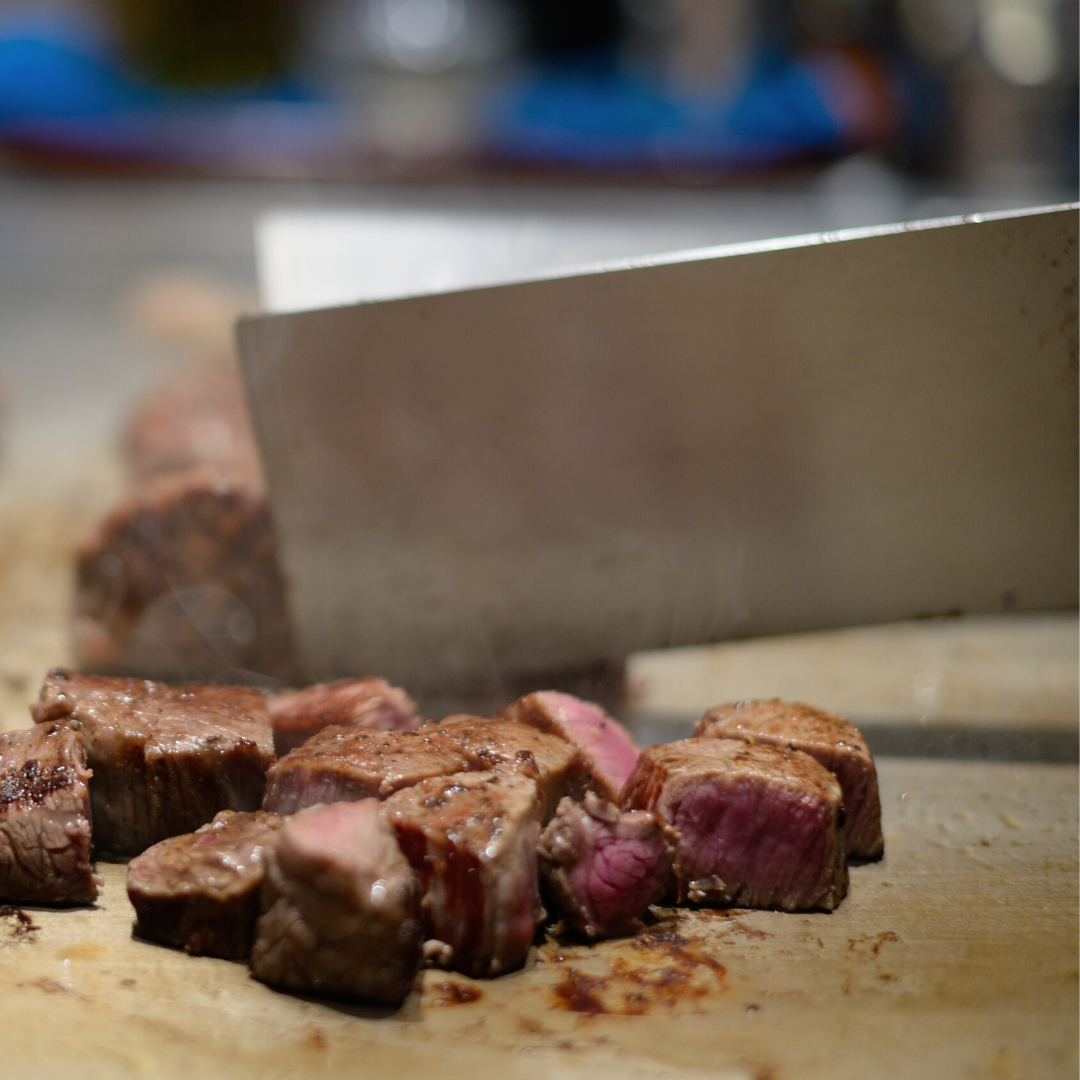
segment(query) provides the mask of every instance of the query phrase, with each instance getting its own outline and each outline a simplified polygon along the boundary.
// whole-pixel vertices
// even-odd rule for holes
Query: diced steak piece
[[[265,493],[258,477],[206,468],[161,477],[139,486],[103,519],[77,552],[73,646],[78,667],[120,676],[134,674],[174,680],[192,679],[245,680],[253,672],[292,682],[296,667],[285,606],[283,580],[276,561],[274,537]]]
[[[555,816],[541,834],[539,847],[540,867],[547,893],[570,926],[589,937],[611,937],[635,933],[643,929],[641,916],[649,905],[664,895],[679,835],[654,814],[640,810],[626,811],[588,791],[582,803],[563,798]]]
[[[91,808],[85,755],[76,735],[61,724],[43,724],[31,729],[0,733],[0,898],[17,902],[87,902],[95,900],[101,881],[91,867]]]
[[[742,701],[719,706],[707,712],[695,729],[695,736],[733,739],[793,748],[807,753],[836,775],[843,793],[849,854],[862,859],[879,859],[883,852],[880,799],[875,765],[867,744],[858,728],[837,715],[800,703],[789,703],[776,699]]]
[[[193,833],[172,837],[152,846],[128,863],[127,893],[137,914],[140,932],[147,938],[182,947],[189,953],[236,959],[246,958],[251,950],[255,922],[259,912],[259,896],[264,877],[263,851],[284,822],[278,815],[262,812],[225,811]]]
[[[425,729],[415,733],[332,726],[325,729],[280,759],[268,772],[264,808],[286,816],[314,804],[358,800],[371,797],[384,799],[400,788],[413,785],[429,777],[452,774],[470,768],[469,759],[448,739]]]
[[[402,853],[376,799],[308,808],[289,820],[266,855],[266,877],[250,962],[255,977],[275,987],[396,1005],[409,993],[421,961],[420,882]]]
[[[846,840],[842,827],[842,798],[839,783],[829,771],[803,752],[731,740],[695,738],[645,749],[621,796],[623,807],[649,810],[660,815],[680,833],[675,866],[679,899],[714,906],[764,907],[786,910],[835,909],[847,890]]]
[[[419,724],[415,704],[405,691],[378,678],[343,680],[270,695],[268,701],[277,752],[281,756],[298,746],[317,732],[331,725],[386,730],[413,731]]]
[[[599,786],[593,774],[588,760],[579,748],[556,735],[541,731],[534,727],[501,718],[489,719],[459,715],[426,725],[421,731],[433,731],[450,740],[468,760],[472,769],[487,770],[516,765],[523,751],[529,753],[539,773],[542,798],[542,822],[549,821],[562,797],[581,799],[586,791]]]
[[[471,977],[497,976],[520,966],[525,960],[538,922],[545,916],[538,895],[537,845],[540,831],[540,793],[537,782],[523,770],[468,773],[429,779],[393,795],[384,806],[406,857],[419,874],[424,887],[423,914],[426,955]]]
[[[586,756],[595,775],[607,783],[599,793],[614,801],[636,763],[639,752],[626,730],[598,706],[567,694],[554,691],[541,691],[524,696],[505,709],[501,715],[505,718],[530,725],[544,731],[553,733],[579,747]]]
[[[193,684],[175,687],[147,680],[103,677],[55,669],[47,675],[38,700],[30,709],[37,723],[63,722],[80,740],[93,776],[90,785],[95,846],[103,852],[131,856],[166,838],[194,831],[223,809],[256,810],[264,794],[266,770],[274,760],[272,732],[263,694],[244,687]]]
[[[223,466],[258,476],[260,463],[238,363],[231,359],[195,363],[162,383],[138,406],[127,427],[124,439],[124,448],[129,467],[137,480],[203,465]]]

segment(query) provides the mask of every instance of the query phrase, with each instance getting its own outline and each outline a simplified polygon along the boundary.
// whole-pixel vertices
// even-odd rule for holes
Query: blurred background
[[[0,142],[10,160],[56,170],[324,178],[584,177],[693,185],[794,176],[859,151],[891,170],[864,183],[917,182],[938,189],[1001,194],[1074,189],[1077,171],[1077,4],[1069,0],[6,0],[0,6]]]
[[[587,223],[617,256],[626,223],[656,251],[1073,200],[1077,194],[1077,0],[0,0],[0,727],[21,725],[44,669],[59,662],[139,667],[120,639],[143,615],[117,606],[83,573],[88,549],[112,567],[108,523],[139,504],[147,474],[133,433],[189,409],[171,429],[188,441],[183,466],[205,463],[208,430],[246,445],[236,380],[214,397],[233,358],[232,321],[258,306],[254,226],[268,210],[410,210]],[[1031,657],[1008,685],[1038,686],[1006,711],[1068,730],[1073,755],[1077,696],[1075,614],[1026,624],[981,655],[978,680],[1001,668],[1001,656]],[[959,690],[927,707],[926,685],[952,685],[950,673],[995,627],[977,626],[972,639],[934,631],[903,664],[899,685],[863,698],[862,712],[913,718],[982,716]],[[230,593],[225,607],[180,612],[212,654],[186,655],[165,673],[288,680],[257,656],[260,628],[236,617]],[[758,691],[812,646],[794,641],[794,654],[731,652],[699,659],[728,674],[695,692],[703,699]],[[632,691],[651,713],[665,712],[665,675],[644,658],[631,666]],[[820,703],[860,711],[845,695],[860,661],[829,691],[807,684]],[[107,608],[90,636],[72,633],[72,616],[100,602]]]

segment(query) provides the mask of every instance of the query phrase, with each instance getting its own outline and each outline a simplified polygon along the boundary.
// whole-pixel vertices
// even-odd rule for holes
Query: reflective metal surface
[[[246,320],[240,338],[302,654],[312,677],[376,671],[412,687],[456,685],[492,689],[532,672],[620,659],[636,649],[912,617],[931,612],[1074,607],[1077,593],[1076,210],[1070,209],[957,223],[889,228],[619,263],[545,280]]]

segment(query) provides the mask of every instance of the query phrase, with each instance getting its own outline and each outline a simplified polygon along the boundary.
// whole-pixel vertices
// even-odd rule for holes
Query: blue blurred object
[[[488,151],[497,157],[520,162],[548,162],[595,167],[702,166],[712,168],[764,167],[798,159],[847,151],[858,145],[863,135],[834,104],[829,66],[773,55],[760,58],[736,92],[681,96],[664,87],[605,64],[554,64],[508,83],[495,96],[486,115],[485,135]]]
[[[345,120],[340,109],[285,81],[231,93],[174,92],[140,81],[126,73],[98,28],[77,18],[8,17],[0,22],[0,142],[27,152],[142,163],[151,166],[213,169],[287,167],[289,163],[341,152]]]

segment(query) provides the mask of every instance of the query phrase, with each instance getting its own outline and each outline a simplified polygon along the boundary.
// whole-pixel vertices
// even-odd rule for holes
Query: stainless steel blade
[[[1073,207],[952,222],[927,223],[617,262],[505,285],[243,320],[239,337],[300,648],[310,677],[378,673],[417,688],[483,684],[623,657],[637,649],[906,618],[925,613],[1075,606],[1077,599],[1077,210]]]

